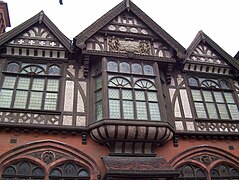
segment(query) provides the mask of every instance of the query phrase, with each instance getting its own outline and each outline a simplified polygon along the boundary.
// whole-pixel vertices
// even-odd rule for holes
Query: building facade
[[[128,0],[124,0],[70,41],[52,22],[42,11],[0,37],[0,130],[0,177],[5,180],[21,179],[68,180],[88,179],[95,180],[99,179],[114,180],[140,179],[144,180],[179,179],[239,179],[239,141],[238,137],[239,125],[239,61],[228,54],[208,36],[204,32],[200,31],[187,49],[180,44],[132,2]]]

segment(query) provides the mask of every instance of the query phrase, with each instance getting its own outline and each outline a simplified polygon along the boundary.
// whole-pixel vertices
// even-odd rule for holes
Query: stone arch
[[[228,164],[232,165],[237,168],[239,168],[238,163],[239,165],[239,161],[237,157],[229,152],[216,147],[204,145],[200,146],[198,146],[190,148],[176,155],[170,160],[170,164],[174,167],[178,167],[186,163],[194,163],[210,172],[210,169],[216,164],[225,162]]]
[[[100,173],[97,163],[90,157],[86,154],[75,148],[67,144],[61,142],[50,140],[43,140],[41,141],[31,142],[13,149],[5,153],[0,156],[0,174],[2,174],[2,169],[11,164],[17,161],[22,160],[27,160],[35,163],[39,165],[45,169],[46,175],[48,175],[52,167],[67,161],[76,163],[87,169],[91,175],[91,179],[97,179]]]

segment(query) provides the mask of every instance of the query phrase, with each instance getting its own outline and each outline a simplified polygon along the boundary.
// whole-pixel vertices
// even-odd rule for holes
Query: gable
[[[64,48],[63,46],[57,39],[49,30],[44,24],[35,24],[35,25],[31,27],[31,28],[17,36],[8,44],[12,44],[20,46],[26,46],[41,47],[60,48]]]
[[[91,50],[112,52],[121,53],[132,53],[140,55],[156,56],[162,58],[172,58],[173,54],[173,49],[161,38],[152,30],[140,19],[136,15],[130,11],[125,10],[111,21],[107,24],[94,35],[86,41],[86,50]],[[101,34],[108,34],[106,36]]]
[[[215,50],[206,43],[200,42],[193,51],[191,55],[189,56],[188,60],[202,63],[206,63],[218,65],[227,65],[224,58],[219,55]]]
[[[185,49],[173,38],[164,30],[159,26],[131,1],[124,1],[119,4],[104,15],[83,31],[75,37],[75,45],[79,48],[83,50],[84,49],[91,51],[111,52],[136,54],[139,55],[156,56],[160,58],[171,58],[176,56],[180,58],[180,59],[184,58]]]

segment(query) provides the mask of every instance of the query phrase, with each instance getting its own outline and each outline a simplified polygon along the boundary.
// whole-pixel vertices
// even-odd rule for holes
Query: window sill
[[[52,115],[50,114],[56,115],[60,115],[61,113],[61,111],[55,110],[39,110],[29,109],[25,109],[9,108],[0,108],[0,111],[7,112],[17,112],[32,113],[45,114]]]
[[[195,118],[195,121],[198,122],[208,122],[219,123],[217,122],[224,123],[233,123],[238,122],[239,124],[239,119],[235,120],[229,119],[209,119]]]

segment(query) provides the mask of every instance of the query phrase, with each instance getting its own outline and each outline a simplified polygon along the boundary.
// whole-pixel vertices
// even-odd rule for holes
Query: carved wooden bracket
[[[84,69],[84,77],[87,77],[89,71],[89,67],[90,57],[89,55],[85,55],[83,59]]]
[[[178,147],[178,143],[179,137],[178,135],[174,135],[173,138],[174,147]]]
[[[166,71],[166,83],[169,84],[171,83],[172,74],[173,64],[168,64]]]
[[[81,133],[82,139],[82,144],[85,145],[87,144],[87,132],[83,132]]]

